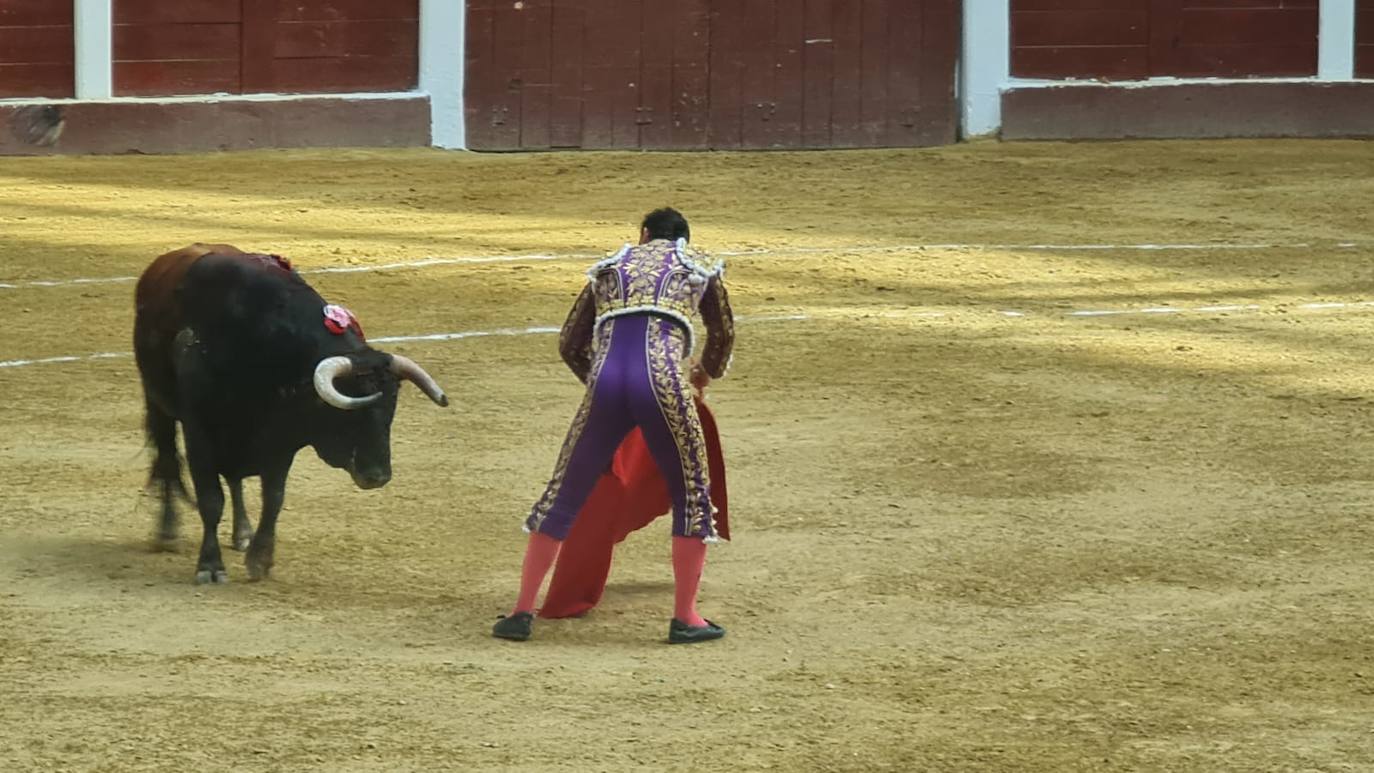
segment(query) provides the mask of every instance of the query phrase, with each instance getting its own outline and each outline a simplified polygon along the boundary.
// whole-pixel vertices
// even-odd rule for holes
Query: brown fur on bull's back
[[[208,254],[242,255],[246,253],[234,246],[226,244],[195,243],[186,247],[163,254],[154,260],[142,274],[137,284],[135,296],[136,308],[140,310],[166,309],[171,306],[170,297],[181,282],[186,272],[195,261]]]
[[[153,343],[152,339],[171,338],[182,325],[181,312],[174,296],[190,266],[207,254],[241,255],[246,253],[234,246],[226,244],[195,243],[186,247],[166,253],[155,259],[141,275],[136,286],[135,298],[136,310],[138,314],[135,339],[136,351],[141,343]]]
[[[135,295],[136,313],[134,335],[135,357],[151,400],[162,402],[168,411],[172,379],[169,351],[173,340],[183,325],[183,311],[176,295],[189,268],[198,260],[208,254],[241,255],[246,253],[236,247],[227,244],[196,243],[164,254],[154,260],[138,279]]]

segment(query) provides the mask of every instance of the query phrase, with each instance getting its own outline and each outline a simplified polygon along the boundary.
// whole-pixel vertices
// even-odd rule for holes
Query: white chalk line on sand
[[[501,328],[492,330],[377,337],[368,339],[368,343],[394,343],[450,341],[489,337],[557,334],[560,327],[544,326],[533,326],[522,328]],[[0,361],[0,368],[7,368],[113,359],[127,359],[133,356],[131,352],[107,352],[85,355],[69,355],[43,358]],[[774,315],[754,315],[737,317],[735,321],[747,323],[791,321],[801,321],[809,319],[809,314],[778,314]]]
[[[1065,313],[1067,317],[1092,317],[1145,314],[1177,314],[1200,313],[1243,312],[1262,311],[1265,307],[1258,304],[1247,304],[1243,305],[1217,305],[1193,307],[1172,307],[1168,306],[1121,310],[1079,310]],[[1357,309],[1374,307],[1374,301],[1359,301],[1355,302],[1313,302],[1298,304],[1291,306],[1276,306],[1271,308],[1291,308],[1303,310],[1328,310]]]
[[[1210,305],[1194,307],[1147,307],[1135,309],[1103,310],[1078,310],[1043,316],[1055,316],[1078,319],[1111,316],[1212,313],[1239,313],[1263,311],[1267,308],[1258,304],[1238,305]],[[555,334],[561,328],[550,326],[533,326],[522,328],[501,328],[490,330],[377,337],[369,339],[370,343],[439,342],[491,337],[502,337]],[[86,355],[68,355],[44,358],[0,361],[0,369],[40,365],[129,358],[133,354],[128,352],[106,352]],[[1310,311],[1362,310],[1374,308],[1374,301],[1350,302],[1314,302],[1266,307],[1270,310],[1291,309]],[[735,317],[738,322],[763,322],[806,321],[816,318],[808,314],[772,314]],[[883,317],[944,318],[950,316],[950,312],[915,309],[902,309],[868,315]],[[1010,318],[1021,319],[1034,318],[1035,313],[1004,309],[995,313]]]
[[[1221,313],[1240,313],[1292,309],[1307,311],[1336,310],[1358,310],[1374,308],[1374,301],[1357,301],[1353,302],[1312,302],[1297,304],[1276,304],[1268,307],[1258,304],[1210,305],[1191,307],[1163,306],[1120,309],[1084,309],[1047,314],[1011,309],[998,309],[995,313],[1004,317],[1016,319],[1042,317],[1088,318],[1117,316]],[[954,312],[913,309],[909,308],[874,312],[866,316],[920,318],[941,318],[951,316]]]
[[[1321,246],[1308,243],[1200,244],[1018,244],[952,244],[864,245],[829,247],[789,247],[712,251],[713,255],[725,257],[801,254],[859,253],[864,254],[934,250],[1118,251],[1198,251],[1288,249],[1317,249]],[[589,253],[569,253],[565,254],[533,254],[432,258],[372,265],[346,265],[299,269],[302,275],[369,273],[397,270],[411,270],[442,266],[599,259],[606,255]],[[130,283],[138,278],[133,276],[39,280],[13,280],[0,282],[0,289],[51,288],[74,286]],[[1361,246],[1350,241],[1327,246],[1331,249],[1351,249]]]

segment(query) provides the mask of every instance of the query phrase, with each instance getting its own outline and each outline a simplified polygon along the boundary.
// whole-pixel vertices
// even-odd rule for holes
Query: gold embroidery
[[[709,280],[720,273],[720,265],[685,245],[680,246],[668,240],[657,240],[625,250],[613,261],[600,264],[594,269],[596,282],[596,312],[598,324],[617,314],[629,311],[658,311],[672,318],[682,318],[687,325],[697,314]]]
[[[723,281],[717,276],[710,280],[700,308],[701,318],[707,329],[707,342],[701,357],[703,369],[713,378],[720,378],[724,376],[729,364],[733,348],[734,337],[733,316],[728,297]]]
[[[593,333],[595,329],[595,295],[591,287],[586,287],[579,294],[560,332],[559,349],[561,357],[581,382],[586,382],[591,365],[592,357],[591,353]]]
[[[594,344],[594,362],[590,370],[584,397],[575,415],[557,460],[551,482],[525,522],[529,532],[537,531],[547,517],[560,491],[575,448],[586,428],[591,410],[597,380],[610,348],[609,344],[612,325],[603,327]]]
[[[595,307],[593,368],[588,394],[573,423],[557,463],[552,483],[526,523],[536,530],[552,508],[572,457],[572,452],[588,421],[592,388],[608,351],[613,318],[627,314],[647,314],[655,317],[647,326],[645,348],[648,359],[649,377],[662,416],[676,446],[686,497],[683,528],[685,535],[715,537],[714,512],[709,495],[709,475],[703,430],[694,403],[688,398],[686,360],[693,346],[692,320],[704,312],[703,299],[713,283],[718,285],[723,266],[680,242],[657,240],[625,249],[590,270]],[[729,343],[714,342],[713,354],[728,356]],[[710,330],[717,339],[722,326],[713,318]],[[727,312],[724,328],[729,338],[732,333]]]
[[[685,398],[684,384],[688,381],[681,352],[685,342],[685,333],[676,325],[650,323],[648,327],[646,346],[651,381],[663,417],[677,448],[685,490],[685,514],[684,535],[713,537],[715,533],[714,510],[709,498],[709,478],[703,430],[694,403]],[[677,352],[669,352],[670,343]]]

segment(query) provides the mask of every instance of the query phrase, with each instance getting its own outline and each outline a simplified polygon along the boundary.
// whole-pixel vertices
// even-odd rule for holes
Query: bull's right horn
[[[399,377],[413,382],[427,396],[436,404],[442,407],[446,407],[450,404],[443,390],[433,378],[416,363],[412,360],[401,355],[392,355],[392,370]]]
[[[353,369],[353,362],[346,356],[332,356],[319,361],[314,373],[314,386],[318,395],[325,403],[343,410],[355,410],[368,406],[382,397],[380,392],[361,398],[352,397],[342,394],[334,385],[335,380],[349,375]]]

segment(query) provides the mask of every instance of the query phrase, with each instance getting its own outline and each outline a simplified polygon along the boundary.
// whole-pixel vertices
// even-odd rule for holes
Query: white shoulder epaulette
[[[589,281],[594,281],[596,274],[605,269],[616,265],[625,255],[631,248],[630,244],[626,242],[618,251],[596,263],[587,270],[587,274]]]

